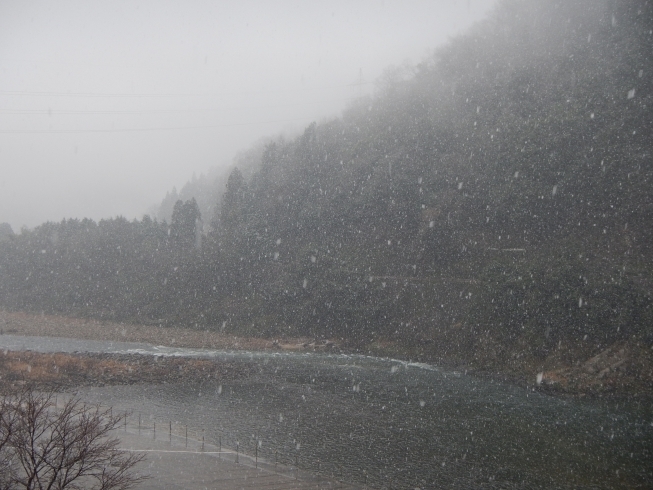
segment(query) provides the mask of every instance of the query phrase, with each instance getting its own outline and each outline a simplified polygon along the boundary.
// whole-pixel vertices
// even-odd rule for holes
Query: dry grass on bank
[[[40,353],[28,351],[9,351],[0,353],[0,393],[8,393],[28,384],[46,390],[59,390],[84,386],[94,386],[141,383],[172,383],[181,381],[185,382],[212,379],[223,381],[239,378],[249,374],[251,366],[215,360],[161,357],[146,355]]]
[[[88,319],[84,319],[50,315],[0,311],[0,331],[7,334],[34,336],[45,336],[95,340],[142,342],[160,345],[195,348],[260,350],[279,349],[283,346],[270,340],[256,338],[246,338],[224,335],[217,332],[171,327],[163,327],[118,323]],[[295,339],[288,342],[288,346],[303,345],[308,339]]]

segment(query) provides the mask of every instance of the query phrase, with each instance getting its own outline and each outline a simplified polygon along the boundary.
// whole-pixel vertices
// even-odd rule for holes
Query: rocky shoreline
[[[631,396],[635,394],[650,395],[653,375],[650,363],[650,352],[638,345],[626,342],[608,347],[598,354],[572,366],[566,366],[540,372],[536,375],[535,384],[542,391],[556,393],[576,394],[582,396],[602,396],[626,394]]]
[[[468,363],[447,359],[435,359],[425,356],[404,351],[398,356],[394,356],[392,346],[385,345],[382,350],[372,350],[371,354],[384,356],[415,359],[488,379],[497,379],[532,390],[556,396],[568,396],[576,398],[610,398],[619,399],[635,397],[653,399],[653,349],[633,340],[608,346],[598,354],[588,355],[583,352],[577,352],[573,362],[560,359],[553,355],[541,362],[521,359],[516,355],[517,359],[500,359],[495,356],[484,355],[478,362]]]

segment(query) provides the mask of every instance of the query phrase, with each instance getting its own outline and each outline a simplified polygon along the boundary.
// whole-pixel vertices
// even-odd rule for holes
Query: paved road
[[[154,440],[147,435],[141,435],[131,432],[120,432],[116,434],[121,440],[121,447],[125,450],[141,451],[147,453],[147,457],[137,470],[152,477],[137,487],[138,490],[176,490],[180,489],[197,490],[226,489],[224,490],[251,489],[281,490],[286,489],[333,489],[352,490],[358,487],[300,471],[296,473],[293,469],[287,468],[275,470],[274,465],[259,462],[257,468],[254,461],[242,454],[238,456],[238,463],[235,462],[236,454],[230,451],[219,452],[213,447],[202,447],[198,441],[189,441],[187,448],[184,441]]]

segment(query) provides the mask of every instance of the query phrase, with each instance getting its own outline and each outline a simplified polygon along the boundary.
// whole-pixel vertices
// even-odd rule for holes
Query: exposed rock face
[[[651,349],[629,342],[609,347],[600,353],[573,367],[566,367],[548,371],[542,373],[541,383],[542,389],[578,394],[637,393],[651,393],[653,389],[653,370]]]

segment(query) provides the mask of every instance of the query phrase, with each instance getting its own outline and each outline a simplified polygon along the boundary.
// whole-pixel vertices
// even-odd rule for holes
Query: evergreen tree
[[[185,202],[178,200],[175,204],[173,210],[170,228],[170,234],[171,242],[176,248],[187,251],[195,248],[199,248],[199,234],[201,231],[201,215],[196,200],[193,198]]]

